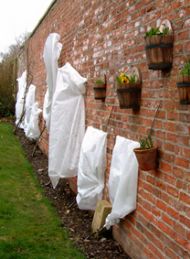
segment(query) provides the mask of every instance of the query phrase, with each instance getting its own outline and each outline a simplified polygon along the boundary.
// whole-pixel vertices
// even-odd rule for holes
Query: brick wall
[[[108,171],[116,134],[135,140],[145,135],[150,128],[157,106],[161,104],[160,108],[155,120],[153,135],[154,142],[158,145],[160,153],[159,171],[139,171],[138,194],[138,202],[136,211],[122,220],[121,224],[113,229],[116,238],[122,245],[126,252],[134,258],[189,258],[190,254],[190,126],[190,106],[180,105],[176,85],[178,71],[185,58],[190,54],[190,2],[186,0],[128,0],[90,0],[57,0],[31,37],[28,44],[28,68],[33,77],[33,82],[37,87],[37,98],[42,108],[44,94],[46,89],[44,64],[42,56],[45,40],[50,32],[56,32],[60,34],[63,48],[59,62],[60,66],[69,61],[83,76],[88,78],[87,90],[85,99],[86,109],[86,126],[91,125],[101,129],[106,129],[108,133],[108,145],[107,149]],[[170,19],[174,30],[174,54],[173,67],[170,73],[165,74],[161,72],[148,70],[144,48],[144,36],[147,26],[155,26],[158,19]],[[115,76],[118,72],[127,68],[132,65],[139,66],[143,79],[140,111],[136,114],[130,109],[119,109],[114,87]],[[105,102],[94,100],[93,85],[95,78],[103,75],[106,73],[108,80],[108,90]],[[40,148],[46,152],[48,147],[47,138],[47,133],[44,133]],[[112,110],[108,126],[107,123],[110,112]],[[104,196],[107,197],[107,189]],[[107,172],[106,181],[109,176]]]

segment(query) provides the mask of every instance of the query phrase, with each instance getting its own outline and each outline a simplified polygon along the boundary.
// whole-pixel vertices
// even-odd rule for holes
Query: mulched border
[[[48,161],[47,156],[43,154],[38,147],[33,158],[32,155],[35,143],[28,140],[25,136],[22,130],[18,129],[16,134],[24,149],[27,157],[33,166],[35,172],[40,183],[44,190],[45,194],[56,209],[61,221],[61,227],[65,228],[69,233],[69,237],[74,243],[86,256],[86,258],[107,259],[121,259],[123,258],[130,259],[122,249],[118,243],[112,238],[111,231],[107,231],[102,233],[98,236],[92,234],[91,232],[92,214],[87,211],[79,210],[76,202],[76,198],[75,194],[71,191],[68,184],[66,180],[61,180],[56,188],[57,189],[53,189],[48,176]]]

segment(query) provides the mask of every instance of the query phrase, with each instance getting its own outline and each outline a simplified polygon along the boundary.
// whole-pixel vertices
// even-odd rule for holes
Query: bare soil
[[[53,189],[48,176],[48,161],[47,156],[42,153],[39,148],[37,148],[34,157],[32,155],[35,143],[28,140],[25,136],[22,130],[17,130],[17,135],[24,149],[29,160],[33,166],[35,172],[40,183],[44,190],[45,194],[56,209],[61,221],[61,226],[66,229],[69,233],[69,237],[79,249],[83,251],[87,258],[106,259],[121,259],[123,258],[130,259],[130,257],[126,255],[118,243],[114,240],[113,240],[111,231],[105,231],[98,235],[92,235],[91,230],[91,226],[93,215],[87,211],[79,210],[76,202],[76,198],[75,194],[71,191],[68,184],[66,180],[61,180],[56,188],[57,189]]]

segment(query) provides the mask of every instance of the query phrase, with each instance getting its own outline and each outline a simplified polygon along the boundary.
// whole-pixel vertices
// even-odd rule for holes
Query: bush
[[[0,118],[5,117],[9,117],[13,115],[14,115],[14,108],[9,106],[9,105],[4,104],[0,99]]]
[[[16,80],[17,76],[17,57],[21,47],[24,43],[27,38],[28,34],[25,34],[20,36],[20,38],[16,40],[16,44],[10,46],[8,52],[6,53],[0,53],[0,106],[0,117],[4,117],[9,116],[14,114],[15,106],[15,98],[17,90],[17,84]]]
[[[16,71],[13,71],[14,69],[16,70],[16,64],[15,66],[12,60],[3,60],[3,61],[0,65],[0,117],[4,117],[14,114],[15,100],[14,95],[15,97],[16,78]]]

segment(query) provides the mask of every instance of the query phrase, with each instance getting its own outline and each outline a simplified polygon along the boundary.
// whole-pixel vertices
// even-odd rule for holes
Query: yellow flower
[[[127,77],[123,77],[121,80],[123,84],[128,84],[129,83],[129,79]]]
[[[124,80],[122,80],[124,84],[128,84],[129,83],[129,79],[126,77],[124,78],[122,79]]]
[[[129,79],[126,74],[122,72],[123,73],[120,73],[119,77],[121,82],[124,84],[125,84],[129,83]]]
[[[120,77],[125,77],[125,73],[121,72],[123,73],[120,73]]]

